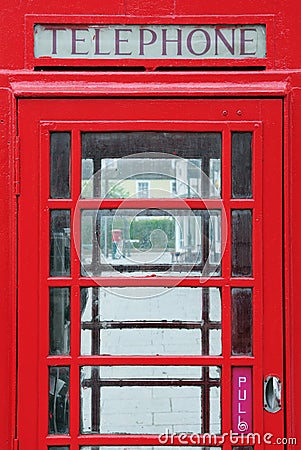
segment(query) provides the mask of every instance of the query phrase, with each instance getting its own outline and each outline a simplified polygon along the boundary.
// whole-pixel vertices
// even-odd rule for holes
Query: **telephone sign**
[[[101,25],[56,25],[52,24],[46,25],[36,24],[34,28],[35,57],[99,59],[199,59],[220,59],[224,58],[231,59],[262,58],[266,57],[266,29],[265,25],[154,25],[113,24]]]

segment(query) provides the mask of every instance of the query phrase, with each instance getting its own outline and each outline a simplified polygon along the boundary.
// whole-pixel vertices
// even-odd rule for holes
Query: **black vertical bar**
[[[100,197],[101,195],[101,161],[102,155],[98,153],[97,153],[93,155],[94,166],[93,181],[93,197]]]
[[[203,375],[202,379],[204,382],[202,389],[202,433],[209,433],[210,427],[210,399],[209,376],[209,367],[202,367]],[[209,355],[209,330],[208,326],[209,320],[209,288],[202,288],[202,318],[204,325],[202,332],[202,355]]]
[[[52,210],[50,213],[50,276],[70,276],[70,210]]]
[[[203,271],[205,272],[207,266],[209,266],[209,261],[210,241],[210,237],[209,239],[210,231],[210,217],[208,211],[202,211],[201,215],[202,221],[202,263]],[[206,273],[202,274],[206,276]]]
[[[70,355],[70,287],[51,287],[49,293],[50,298],[49,307],[49,355]]]
[[[91,398],[92,396],[91,413],[91,418],[92,432],[100,433],[100,429],[100,393],[101,385],[100,387],[99,367],[92,367],[91,372],[91,389],[92,393]]]
[[[71,136],[70,132],[52,132],[50,135],[50,198],[70,198],[70,162]]]
[[[232,327],[232,355],[252,355],[252,288],[232,288],[231,292],[232,302],[232,321],[231,319]]]
[[[252,210],[233,210],[232,213],[232,276],[244,277],[247,276],[252,276]]]
[[[232,198],[252,198],[252,133],[248,132],[233,132],[232,135]]]
[[[203,171],[202,177],[202,190],[201,188],[202,193],[203,194],[201,194],[203,198],[209,198],[210,196],[210,183],[209,179],[210,175],[210,157],[206,155],[204,155],[202,159],[202,173]],[[206,176],[203,175],[204,173]]]
[[[100,213],[95,211],[92,216],[93,217],[92,226],[92,266],[93,274],[96,274],[98,272],[100,264],[100,259],[101,251],[100,247],[101,229],[101,217]]]
[[[94,355],[99,355],[100,353],[100,336],[101,330],[99,326],[99,288],[97,287],[92,287],[92,320],[91,320],[93,328],[92,329],[92,343],[91,354]]]

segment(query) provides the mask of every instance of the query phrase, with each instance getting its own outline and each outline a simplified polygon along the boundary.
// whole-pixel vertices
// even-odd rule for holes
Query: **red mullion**
[[[41,294],[40,298],[45,300],[39,302],[38,309],[39,307],[39,339],[38,362],[38,381],[40,394],[38,397],[38,409],[39,413],[37,418],[38,422],[37,426],[38,430],[39,436],[45,436],[48,432],[48,403],[49,381],[49,362],[48,358],[49,352],[49,303],[50,301],[49,288],[46,283],[41,281],[41,286],[40,290]],[[48,268],[48,263],[44,265]]]
[[[78,282],[80,286],[87,287],[95,287],[99,286],[108,287],[158,287],[222,287],[224,284],[224,279],[219,277],[215,278],[204,278],[204,281],[201,277],[179,278],[177,277],[171,278],[156,276],[158,277],[144,276],[139,277],[107,277],[99,278],[95,277],[91,278],[80,278]]]
[[[167,132],[169,131],[200,132],[200,130],[206,130],[206,132],[220,132],[224,127],[224,122],[200,120],[174,120],[170,119],[154,120],[137,120],[130,120],[120,119],[120,115],[118,119],[106,120],[103,119],[91,121],[84,120],[82,121],[59,121],[54,123],[45,121],[41,122],[44,126],[49,128],[51,125],[51,130],[58,131],[66,131],[72,129],[75,133],[80,131],[87,132],[99,132],[138,131],[162,131]],[[113,102],[109,100],[111,104]]]
[[[231,429],[231,367],[230,363],[231,351],[231,297],[229,282],[231,275],[231,209],[230,205],[231,195],[231,133],[229,125],[223,133],[222,150],[222,195],[224,207],[222,211],[222,247],[223,251],[222,258],[222,275],[225,281],[222,290],[222,353],[223,357],[221,387],[221,393],[222,429],[222,433],[228,433]],[[226,450],[230,450],[230,444],[226,441],[223,447]]]
[[[70,348],[70,383],[69,387],[70,401],[70,434],[72,437],[77,436],[79,432],[80,420],[79,413],[80,415],[79,393],[80,393],[79,370],[78,357],[80,353],[80,329],[81,325],[80,316],[80,290],[79,286],[73,285],[71,288],[71,300],[70,304],[71,309],[70,314],[71,319]]]
[[[84,366],[88,365],[95,366],[143,366],[141,365],[150,366],[202,366],[207,365],[211,366],[222,365],[223,361],[223,357],[219,356],[202,356],[198,355],[186,356],[169,356],[153,355],[147,356],[143,355],[125,356],[118,356],[103,355],[99,356],[81,356],[77,359],[80,366]],[[245,358],[239,358],[239,361],[246,366],[246,362]],[[252,361],[251,357],[248,361]]]
[[[224,208],[222,211],[222,247],[223,251],[222,258],[222,275],[225,280],[229,280],[231,275],[231,212],[230,208],[231,192],[231,133],[229,127],[223,132],[222,151],[222,195]]]
[[[72,440],[70,436],[64,435],[48,435],[46,439],[46,447],[44,447],[48,450],[50,446],[69,446]],[[76,447],[71,447],[70,450],[78,450],[78,448]]]
[[[156,199],[138,199],[134,198],[118,199],[98,199],[79,199],[78,204],[78,209],[143,209],[147,209],[151,208],[167,210],[172,209],[189,210],[199,209],[197,210],[216,209],[221,209],[223,205],[222,199],[201,199],[203,198],[191,199],[187,198],[183,199],[166,199],[162,198]]]
[[[222,405],[222,433],[227,433],[231,428],[231,404],[232,400],[231,395],[231,363],[230,361],[231,355],[231,297],[230,286],[229,285],[222,287],[222,355],[223,355],[221,393]]]
[[[49,381],[49,371],[47,361],[47,357],[49,353],[49,304],[50,300],[49,291],[49,287],[47,281],[50,271],[50,212],[48,204],[48,200],[50,195],[50,136],[48,127],[40,125],[40,152],[40,177],[39,181],[40,193],[40,201],[38,201],[39,221],[39,247],[43,242],[43,252],[40,252],[39,259],[39,277],[40,285],[38,291],[38,300],[36,306],[38,310],[38,334],[39,338],[37,359],[38,371],[38,379],[40,394],[38,397],[38,404],[37,427],[39,436],[45,436],[48,432],[48,403]]]
[[[253,289],[255,279],[253,278],[230,278],[230,283],[231,287],[238,287],[242,288],[247,287],[252,287]]]
[[[73,203],[71,199],[49,199],[47,203],[48,208],[51,209],[59,210],[60,209],[71,209],[73,205]]]
[[[80,354],[80,330],[81,326],[80,295],[80,289],[78,285],[78,280],[80,276],[80,220],[79,211],[77,207],[77,203],[80,198],[81,192],[81,139],[80,130],[73,125],[71,133],[71,194],[72,202],[70,230],[71,242],[70,241],[71,249],[71,288],[70,315],[71,319],[70,352],[71,359],[70,370],[70,385],[69,389],[70,399],[70,421],[71,449],[77,449],[77,437],[79,433],[80,425],[80,387],[78,357]]]
[[[162,444],[162,439],[160,440],[160,435],[144,434],[139,435],[135,434],[113,434],[91,435],[79,436],[78,440],[79,446],[112,446],[112,449],[120,450],[120,446],[138,446],[143,448],[145,446],[157,446],[163,449],[165,445],[171,446],[176,445],[184,448],[188,448],[187,445],[192,448],[194,448],[196,443],[200,442],[200,445],[206,445],[206,450],[208,445],[210,445],[210,436],[207,434],[203,434],[178,433],[180,434],[170,436],[166,443]],[[184,440],[189,441],[190,434],[192,443],[186,444]],[[225,445],[224,443],[223,449],[230,449],[232,448]],[[219,448],[219,438],[217,438],[217,445]],[[198,449],[205,448],[197,446]],[[214,449],[216,445],[211,448]]]
[[[263,209],[269,211],[264,217],[263,227],[264,273],[263,294],[265,299],[263,321],[263,343],[264,347],[263,372],[264,378],[268,375],[275,375],[283,381],[284,368],[283,353],[283,313],[283,211],[281,207],[283,199],[283,184],[282,147],[283,141],[281,122],[283,118],[283,103],[274,99],[273,104],[263,103],[263,114],[269,118],[268,126],[264,128],[264,176],[262,180],[265,194],[263,198]],[[285,416],[284,404],[281,410],[275,414],[263,411],[265,429],[274,434],[274,438],[284,436]],[[290,247],[294,246],[293,242]]]
[[[71,185],[72,201],[71,224],[71,274],[73,281],[77,281],[80,276],[80,211],[78,207],[78,203],[81,193],[81,147],[80,130],[74,129],[72,132],[72,149],[71,153],[72,157],[71,172]]]
[[[262,127],[260,123],[254,124],[252,164],[252,177],[253,195],[254,203],[252,219],[252,227],[253,231],[252,235],[253,249],[253,269],[254,283],[252,299],[253,309],[253,353],[254,357],[253,374],[253,431],[263,434],[263,408],[255,407],[263,402],[263,376],[262,372],[263,364],[263,325],[262,321],[264,316],[263,276],[263,223],[262,219],[263,211],[263,185],[262,180],[263,176],[262,167],[262,157],[263,147]]]
[[[255,204],[255,203],[254,199],[230,199],[230,208],[233,209],[253,209]]]

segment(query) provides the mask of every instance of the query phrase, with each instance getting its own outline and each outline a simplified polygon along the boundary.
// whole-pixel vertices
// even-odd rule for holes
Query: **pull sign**
[[[248,433],[252,432],[252,369],[248,367],[234,367],[232,370],[232,428],[233,432],[238,433]]]

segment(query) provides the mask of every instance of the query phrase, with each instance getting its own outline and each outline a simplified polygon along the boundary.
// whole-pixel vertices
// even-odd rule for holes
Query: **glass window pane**
[[[244,277],[248,276],[252,276],[252,210],[233,210],[232,213],[232,276]]]
[[[83,270],[81,274],[91,276],[106,274],[106,276],[120,276],[120,272],[141,275],[142,270],[145,275],[157,274],[171,276],[184,276],[189,274],[194,276],[207,275],[219,276],[220,272],[221,246],[221,215],[219,210],[166,210],[146,209],[140,210],[82,210],[81,241],[81,259]]]
[[[200,197],[220,197],[221,183],[221,133],[169,132],[139,131],[141,132],[120,132],[82,133],[82,197],[86,198],[97,197],[141,198]]]
[[[138,446],[120,445],[116,446],[81,446],[79,450],[178,450],[195,448],[199,450],[221,450],[221,447],[207,447],[197,445],[192,447],[190,446],[165,446],[167,445],[161,446]],[[191,437],[192,444],[198,443],[198,440],[201,444],[202,438],[195,435]],[[245,449],[245,447],[238,447],[242,449]],[[187,438],[189,441],[189,434]],[[166,436],[163,436],[163,440],[164,438]],[[185,440],[185,438],[182,439]]]
[[[232,450],[253,450],[253,447],[249,446],[239,446],[235,447],[232,447]]]
[[[49,351],[50,355],[68,355],[70,352],[70,288],[60,288],[54,287],[50,289],[50,303],[49,320],[50,342],[50,349]]]
[[[52,210],[50,217],[51,224],[50,239],[51,239],[50,246],[50,276],[70,276],[70,210]]]
[[[69,367],[49,367],[49,423],[48,428],[49,434],[69,434],[69,381],[70,377],[69,372],[70,372]]]
[[[118,433],[157,434],[164,433],[168,429],[171,433],[188,432],[220,432],[220,378],[210,378],[209,373],[209,368],[199,367],[151,366],[119,366],[114,367],[84,366],[81,370],[81,430],[82,434],[101,433]]]
[[[70,132],[52,132],[50,135],[50,198],[70,198],[70,159],[71,137]]]
[[[68,446],[52,446],[48,447],[48,450],[68,450],[71,448]]]
[[[101,354],[132,355],[181,354],[185,355],[202,354],[221,355],[221,301],[219,288],[197,288],[183,287],[175,288],[153,287],[144,287],[102,288],[81,288],[81,355]]]
[[[252,198],[252,133],[248,132],[234,132],[232,135],[232,198]]]
[[[231,290],[232,296],[232,355],[252,355],[252,288],[234,288]]]
[[[199,450],[221,450],[221,447],[215,447],[193,446],[194,447],[188,446],[165,446],[167,445],[161,446],[138,446],[120,445],[116,446],[81,446],[80,449],[83,450],[164,450],[178,450],[196,448]],[[195,435],[191,437],[192,444],[198,443],[198,439],[201,444],[202,438]],[[238,447],[242,449],[245,449],[245,447]],[[190,436],[187,436],[188,441]],[[164,440],[164,435],[163,438]]]

